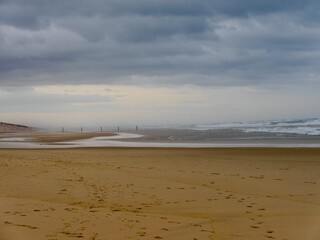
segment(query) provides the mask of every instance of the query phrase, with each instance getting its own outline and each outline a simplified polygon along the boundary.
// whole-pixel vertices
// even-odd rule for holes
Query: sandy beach
[[[319,186],[320,174],[320,149],[281,149],[265,148],[239,149],[235,148],[221,149],[200,149],[114,148],[85,148],[81,149],[0,150],[0,240],[28,240],[93,239],[97,240],[116,239],[187,239],[195,240],[210,239],[262,239],[315,240],[320,238],[320,190]]]
[[[284,240],[320,240],[320,27],[320,1],[258,1],[136,0],[78,1],[0,0],[0,240]]]

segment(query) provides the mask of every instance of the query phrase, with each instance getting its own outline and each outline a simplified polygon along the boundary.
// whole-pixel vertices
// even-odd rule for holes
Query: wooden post
[[[62,133],[64,133],[64,127],[62,127]]]
[[[83,132],[83,128],[81,126],[81,134]]]
[[[136,130],[138,130],[138,126],[136,126]]]
[[[118,133],[120,131],[120,127],[118,125]]]

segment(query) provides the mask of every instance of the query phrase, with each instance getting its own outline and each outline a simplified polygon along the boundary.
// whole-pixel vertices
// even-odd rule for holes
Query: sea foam
[[[300,134],[301,135],[317,136],[320,135],[320,118],[308,118],[306,119],[296,119],[274,120],[254,121],[240,122],[222,123],[203,125],[195,125],[189,128],[193,130],[204,130],[225,129],[237,129],[241,130],[246,133],[255,132],[278,133]]]

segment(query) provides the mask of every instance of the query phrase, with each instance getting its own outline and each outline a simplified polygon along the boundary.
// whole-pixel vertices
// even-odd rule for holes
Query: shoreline
[[[43,133],[24,134],[0,135],[0,148],[4,148],[13,149],[18,148],[47,149],[70,148],[97,147],[125,147],[148,148],[235,148],[320,148],[320,138],[316,137],[306,138],[305,136],[300,138],[262,138],[254,139],[251,137],[242,138],[244,137],[232,138],[223,137],[217,138],[205,138],[201,134],[182,131],[174,132],[151,132],[138,131],[126,133],[122,132],[104,133],[89,132],[83,133]]]

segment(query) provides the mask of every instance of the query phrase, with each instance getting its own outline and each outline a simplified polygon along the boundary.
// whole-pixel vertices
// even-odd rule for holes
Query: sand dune
[[[159,149],[101,148],[96,149],[40,150],[0,150],[0,239],[13,240],[22,240],[93,239],[97,240],[110,239],[170,239],[175,240],[232,239],[242,239],[251,240],[264,239],[317,240],[320,236],[320,200],[320,149]]]
[[[27,132],[34,131],[34,129],[27,126],[22,125],[12,124],[8,123],[0,122],[0,133],[12,133]]]

